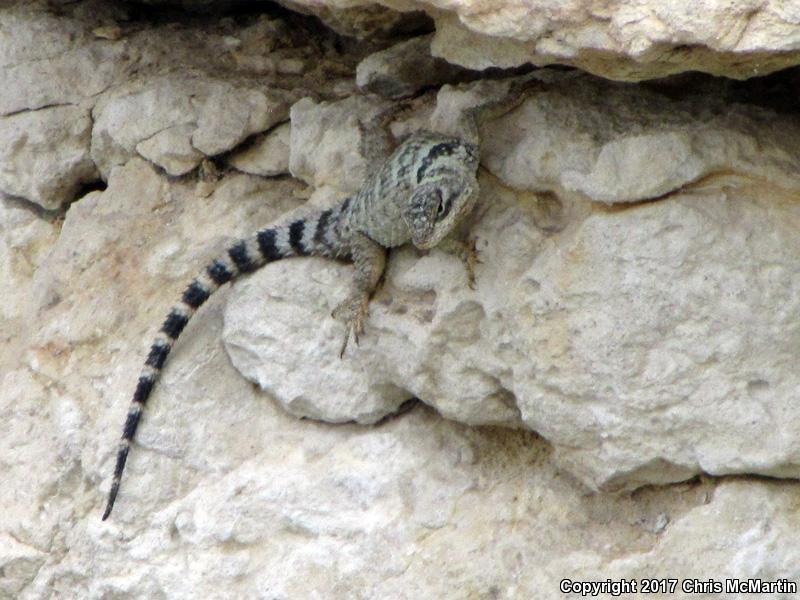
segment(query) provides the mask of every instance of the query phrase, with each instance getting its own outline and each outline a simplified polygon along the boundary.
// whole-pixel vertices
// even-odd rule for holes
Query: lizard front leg
[[[464,265],[467,275],[468,287],[475,290],[475,275],[474,270],[476,265],[481,263],[474,239],[464,240],[458,240],[448,236],[435,247],[458,258]]]
[[[352,331],[356,344],[358,344],[358,335],[364,331],[364,323],[368,313],[368,307],[369,301],[376,288],[385,269],[386,261],[386,249],[362,233],[356,233],[350,242],[351,256],[355,269],[351,295],[332,312],[333,317],[344,322],[346,326],[345,336],[340,353],[341,358],[345,351]]]

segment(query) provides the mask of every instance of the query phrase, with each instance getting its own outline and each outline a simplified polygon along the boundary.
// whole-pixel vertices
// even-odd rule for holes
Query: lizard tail
[[[293,256],[316,255],[336,257],[341,254],[336,225],[342,206],[294,222],[286,226],[262,229],[250,238],[239,240],[207,265],[205,269],[186,287],[179,302],[172,307],[151,347],[138,381],[126,419],[118,450],[112,483],[102,520],[106,520],[112,511],[131,444],[139,424],[143,409],[162,370],[170,350],[190,319],[202,304],[221,286],[243,274],[251,272],[270,262]]]

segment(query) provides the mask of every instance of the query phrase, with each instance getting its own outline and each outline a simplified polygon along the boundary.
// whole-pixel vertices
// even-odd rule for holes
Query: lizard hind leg
[[[376,289],[385,269],[386,261],[386,249],[365,235],[357,232],[350,241],[350,251],[355,270],[351,294],[333,310],[332,315],[335,319],[343,321],[346,327],[345,335],[340,353],[340,358],[344,356],[351,334],[358,345],[360,334],[364,333],[364,326],[368,313],[369,300]]]

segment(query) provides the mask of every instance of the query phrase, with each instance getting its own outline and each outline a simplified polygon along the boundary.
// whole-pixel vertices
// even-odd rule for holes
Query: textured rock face
[[[123,164],[137,153],[162,168],[170,175],[182,175],[196,168],[204,157],[218,155],[235,147],[252,134],[265,131],[288,116],[289,103],[278,94],[269,91],[244,89],[229,82],[215,81],[207,77],[174,79],[169,77],[160,77],[143,85],[134,84],[132,89],[122,86],[111,93],[95,107],[95,126],[93,130],[92,154],[104,175],[108,174],[113,164]],[[147,120],[137,119],[140,114],[151,115]]]
[[[54,107],[32,112],[24,112],[0,118],[0,161],[3,165],[3,170],[0,174],[0,187],[6,194],[27,198],[47,208],[55,209],[72,198],[81,184],[96,180],[97,170],[89,155],[88,146],[92,123],[87,110],[76,107]]]
[[[383,26],[392,19],[376,5],[402,10],[422,10],[431,15],[436,22],[435,54],[457,64],[473,69],[516,66],[528,63],[540,65],[567,64],[613,79],[638,81],[693,70],[743,79],[795,65],[800,57],[800,11],[795,3],[778,0],[697,0],[690,2],[665,2],[661,0],[615,0],[600,2],[593,0],[497,0],[491,2],[381,0],[376,3],[335,0],[324,5],[306,0],[292,0],[291,5],[305,8],[335,26],[342,22],[359,22],[355,14],[363,13],[361,32],[368,30],[370,24]],[[360,28],[344,26],[341,30],[357,34]],[[337,21],[337,13],[344,17]]]
[[[315,25],[300,21],[292,33],[284,22],[265,15],[239,28],[233,19],[209,19],[205,29],[177,28],[166,22],[138,28],[134,17],[116,2],[67,3],[57,11],[48,12],[46,2],[18,2],[2,9],[4,19],[0,31],[0,62],[7,84],[0,89],[0,192],[32,201],[47,209],[58,209],[73,200],[80,187],[108,178],[112,169],[139,155],[175,177],[186,174],[206,159],[223,155],[288,118],[290,104],[318,86],[320,73],[341,74],[326,76],[326,87],[341,85],[342,73],[354,66],[358,53],[343,60],[333,53],[308,62],[312,50],[310,36],[297,35]],[[321,34],[317,43],[324,44],[327,36]],[[164,56],[171,56],[170,65],[162,62]]]
[[[419,36],[393,46],[384,51],[373,54],[359,64],[356,74],[356,82],[362,90],[391,98],[401,98],[410,96],[429,86],[439,85],[443,83],[467,80],[476,75],[468,70],[455,66],[440,58],[432,57],[430,47],[433,36]]]
[[[316,15],[335,30],[346,35],[365,37],[408,26],[414,11],[423,11],[434,19],[436,31],[433,49],[435,55],[457,65],[478,70],[494,67],[508,68],[531,63],[538,65],[566,64],[612,79],[638,81],[689,71],[698,71],[740,79],[761,75],[798,64],[800,58],[800,9],[796,3],[782,0],[695,0],[688,2],[666,2],[662,0],[499,0],[484,2],[409,0],[333,0],[323,3],[313,0],[280,0],[290,9]],[[185,5],[204,7],[229,5],[230,0],[184,0]],[[152,3],[173,3],[169,0],[148,0]]]
[[[698,597],[680,586],[683,579],[800,579],[798,483],[753,476],[797,477],[800,470],[797,351],[800,346],[800,175],[794,74],[739,84],[691,76],[643,85],[615,84],[578,73],[537,71],[522,100],[481,123],[481,203],[461,233],[475,238],[481,254],[476,290],[468,289],[462,264],[443,252],[394,251],[360,345],[337,357],[343,329],[329,314],[347,292],[352,267],[314,258],[277,262],[217,293],[192,320],[176,347],[146,410],[111,520],[99,521],[116,445],[138,371],[157,326],[196,269],[238,236],[342,198],[356,190],[376,156],[361,156],[363,123],[395,107],[389,99],[355,95],[355,71],[381,73],[383,94],[415,81],[385,56],[423,51],[425,37],[362,60],[365,51],[290,15],[155,19],[127,14],[115,3],[77,2],[58,6],[25,2],[0,8],[0,58],[9,84],[0,90],[0,357],[0,600],[60,598],[563,598],[562,581],[679,578],[675,597]],[[458,134],[462,110],[505,94],[510,84],[489,78],[420,94],[392,119],[395,136],[426,127]],[[786,21],[788,8],[757,5],[740,39],[753,38],[768,9]],[[555,33],[579,5],[563,3],[546,13]],[[425,72],[415,84],[439,86],[453,74]],[[664,26],[680,21],[682,6],[659,11]],[[624,41],[612,18],[597,35]],[[603,59],[620,72],[630,68],[626,54]],[[645,51],[642,66],[677,63],[665,52],[660,63]],[[606,5],[584,15],[587,21],[619,9]],[[685,68],[696,66],[694,47],[686,49]],[[352,5],[351,23],[367,15]],[[686,22],[684,41],[700,29]]]
[[[569,64],[612,79],[639,80],[693,70],[743,79],[797,64],[800,45],[799,13],[796,7],[780,0],[744,0],[731,3],[717,0],[699,0],[691,2],[664,2],[660,0],[614,0],[610,2],[542,0],[511,0],[490,6],[455,2],[437,23],[438,35],[433,47],[437,54],[471,68],[485,68],[491,66],[513,66],[529,62],[541,65],[554,63]]]
[[[256,175],[269,176],[289,174],[290,143],[291,129],[289,122],[276,127],[268,133],[261,136],[250,145],[234,153],[229,160],[229,164],[240,171]]]
[[[740,176],[750,180],[765,178],[777,186],[791,191],[798,189],[800,161],[794,140],[800,132],[800,123],[793,115],[785,115],[772,108],[744,101],[745,97],[727,84],[703,81],[684,93],[656,86],[646,89],[623,84],[611,84],[576,75],[555,75],[547,73],[535,97],[506,118],[483,130],[488,167],[508,185],[535,191],[576,192],[593,200],[606,203],[637,202],[663,197],[720,175]]]
[[[292,413],[336,422],[351,419],[370,422],[392,412],[404,399],[416,396],[448,417],[473,424],[527,425],[554,443],[560,463],[589,486],[624,487],[681,480],[700,472],[798,475],[798,421],[796,397],[800,384],[794,365],[800,338],[800,270],[795,259],[800,251],[800,204],[796,203],[798,158],[789,151],[800,134],[800,124],[769,109],[726,100],[723,86],[711,86],[709,95],[681,99],[571,76],[555,76],[514,111],[483,126],[484,162],[492,172],[481,180],[488,203],[471,229],[484,256],[476,290],[468,290],[460,263],[438,251],[421,258],[410,248],[395,253],[384,287],[374,299],[368,335],[350,362],[335,358],[340,328],[327,315],[347,292],[347,267],[312,261],[273,264],[238,286],[228,306],[225,337],[235,366],[271,393]],[[297,130],[314,140],[328,127],[332,106],[294,112]],[[301,362],[316,365],[310,373],[297,370],[292,348],[305,347]],[[562,198],[561,216],[553,215],[546,194]],[[593,200],[637,204],[612,209]],[[321,157],[338,154],[323,143],[316,150]],[[771,185],[766,194],[759,175],[766,173]],[[500,181],[520,191],[512,195],[501,188]]]

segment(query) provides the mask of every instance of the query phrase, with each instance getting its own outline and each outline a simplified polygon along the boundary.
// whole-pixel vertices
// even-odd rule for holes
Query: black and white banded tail
[[[151,347],[138,381],[127,416],[118,450],[112,484],[102,519],[106,520],[112,511],[131,444],[138,426],[144,406],[158,378],[172,347],[194,313],[218,288],[242,274],[251,272],[270,262],[289,257],[310,255],[339,257],[344,255],[337,225],[342,210],[341,206],[294,222],[286,226],[262,229],[250,238],[238,241],[210,263],[185,289],[180,301],[172,307]]]

